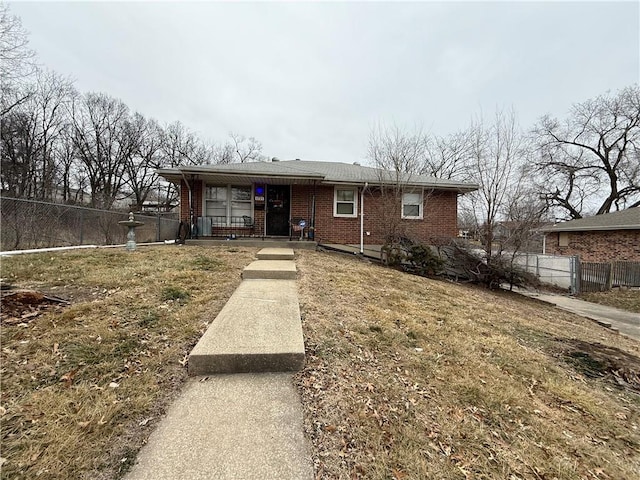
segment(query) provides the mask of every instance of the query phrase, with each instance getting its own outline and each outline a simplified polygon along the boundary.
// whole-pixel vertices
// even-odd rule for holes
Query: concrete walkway
[[[634,339],[640,340],[640,314],[585,301],[572,297],[550,293],[536,292],[514,288],[515,292],[550,304],[562,309],[595,321],[605,327],[609,328]]]
[[[313,480],[313,469],[303,432],[303,414],[299,396],[293,384],[292,373],[282,373],[302,368],[304,361],[304,347],[296,285],[291,278],[293,249],[262,249],[252,268],[245,269],[244,280],[189,356],[189,372],[192,377],[140,452],[132,469],[124,478],[128,480],[210,479],[223,480]],[[256,278],[256,272],[264,272],[264,278]]]

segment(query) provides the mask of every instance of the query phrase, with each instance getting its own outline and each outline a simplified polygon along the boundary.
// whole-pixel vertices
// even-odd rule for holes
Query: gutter
[[[640,230],[640,225],[613,225],[611,226],[596,226],[590,227],[586,226],[578,227],[571,227],[563,228],[559,226],[550,227],[546,228],[542,228],[538,231],[545,233],[570,232],[580,232],[603,231],[628,230]]]

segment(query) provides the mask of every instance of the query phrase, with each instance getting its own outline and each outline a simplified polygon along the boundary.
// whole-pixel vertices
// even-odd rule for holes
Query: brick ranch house
[[[181,167],[158,170],[159,175],[180,186],[181,197],[180,220],[197,225],[197,237],[223,237],[228,235],[266,237],[298,237],[325,243],[383,245],[390,222],[398,226],[406,236],[425,242],[434,238],[457,236],[457,199],[459,195],[478,189],[476,185],[417,175],[397,177],[397,173],[353,164],[300,160],[280,161],[235,164]],[[389,213],[390,201],[397,212],[392,218]],[[398,195],[390,196],[389,191],[397,191]]]
[[[640,261],[640,207],[629,208],[629,209],[561,223],[540,230],[545,233],[544,253],[556,255],[578,255],[583,262]]]

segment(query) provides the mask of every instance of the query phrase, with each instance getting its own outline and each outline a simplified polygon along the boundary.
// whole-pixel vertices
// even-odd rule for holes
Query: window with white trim
[[[423,219],[423,190],[419,191],[413,191],[403,192],[402,199],[402,219]]]
[[[243,216],[252,216],[252,186],[212,186],[208,185],[205,189],[205,217],[212,217],[212,222],[213,226],[232,226],[240,223]]]
[[[334,216],[337,217],[351,217],[349,218],[357,217],[357,187],[335,187],[334,196]]]

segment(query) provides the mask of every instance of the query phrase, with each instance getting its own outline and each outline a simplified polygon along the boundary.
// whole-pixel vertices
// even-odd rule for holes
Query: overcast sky
[[[416,126],[441,135],[464,128],[479,111],[491,116],[497,107],[515,108],[522,126],[529,128],[545,112],[564,117],[571,104],[638,82],[640,71],[640,2],[510,2],[319,3],[110,2],[9,3],[14,14],[19,15],[42,64],[61,74],[72,76],[80,92],[100,91],[123,100],[132,109],[164,123],[179,120],[206,139],[223,142],[231,131],[254,137],[263,143],[263,153],[270,157],[352,162],[364,160],[370,128],[381,122],[411,129]]]

